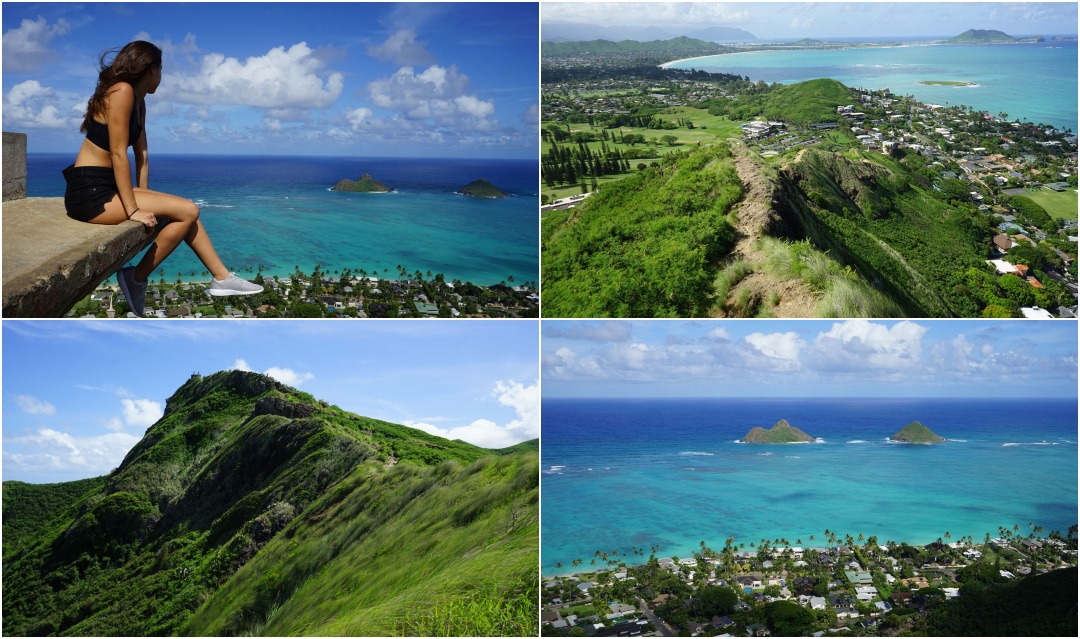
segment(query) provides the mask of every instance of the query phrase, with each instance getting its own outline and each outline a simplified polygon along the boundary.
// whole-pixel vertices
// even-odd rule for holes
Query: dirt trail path
[[[765,229],[773,223],[777,214],[773,209],[773,186],[761,175],[761,166],[744,145],[733,146],[733,152],[736,171],[744,190],[743,199],[735,206],[737,240],[730,256],[748,260],[759,268],[765,257],[764,252],[754,246],[766,234]],[[760,270],[756,270],[730,289],[725,305],[728,310],[716,308],[713,317],[738,316],[735,301],[748,290],[750,296],[760,301],[773,317],[786,318],[815,317],[820,295],[814,292],[801,279],[779,280]],[[770,298],[778,300],[771,305]]]

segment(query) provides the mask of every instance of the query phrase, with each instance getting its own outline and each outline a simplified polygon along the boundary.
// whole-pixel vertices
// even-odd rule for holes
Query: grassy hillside
[[[577,209],[549,214],[542,220],[542,306],[546,316],[636,317],[701,315],[707,310],[716,261],[731,248],[735,230],[725,217],[742,192],[727,146],[719,143],[711,148],[667,155],[658,165],[607,186]]]
[[[275,605],[284,605],[295,589],[310,581],[288,562],[301,556],[259,558],[280,544],[294,552],[294,539],[304,539],[310,552],[338,549],[347,538],[350,552],[367,549],[389,530],[409,543],[381,544],[360,563],[339,563],[322,577],[383,584],[364,604],[375,606],[389,600],[399,622],[367,627],[364,634],[408,633],[407,618],[425,619],[429,608],[414,609],[399,590],[408,584],[400,579],[378,577],[389,570],[432,578],[426,593],[434,604],[445,592],[432,586],[482,573],[485,578],[471,582],[494,612],[520,621],[528,611],[518,602],[524,555],[531,553],[534,569],[539,540],[523,531],[535,522],[536,501],[530,501],[527,473],[536,475],[535,453],[499,454],[464,443],[445,440],[413,429],[353,415],[259,374],[234,371],[190,379],[168,400],[165,414],[110,476],[66,491],[76,497],[69,508],[57,507],[49,526],[16,526],[11,533],[19,551],[4,555],[3,630],[8,635],[156,635],[200,632],[187,626],[193,613],[217,634],[259,631]],[[458,563],[445,562],[440,572],[432,569],[435,530],[455,540]],[[4,500],[5,544],[8,540],[8,508],[20,502]],[[502,522],[505,539],[494,538],[495,520]],[[491,626],[490,632],[513,634],[509,625]],[[474,476],[487,478],[482,490],[472,483]],[[490,557],[506,554],[506,563],[497,565]],[[435,502],[441,497],[453,498],[440,509]],[[335,613],[342,618],[356,611],[352,608]],[[321,632],[348,632],[328,625]],[[496,623],[494,615],[480,623]]]
[[[902,305],[908,314],[926,316],[978,315],[978,302],[962,288],[964,273],[970,269],[985,270],[984,257],[992,231],[988,223],[972,209],[955,208],[931,194],[926,184],[893,159],[871,152],[852,151],[844,154],[809,149],[783,172],[789,211],[815,245],[855,268],[862,276]]]
[[[747,120],[758,117],[798,124],[808,124],[837,121],[836,106],[852,104],[855,100],[850,90],[838,81],[830,79],[816,79],[789,85],[775,85],[765,93],[747,94],[731,100],[716,99],[704,104],[712,115],[724,115],[736,120]]]
[[[28,543],[63,521],[68,511],[79,506],[92,494],[98,492],[105,482],[105,478],[100,477],[54,484],[33,484],[17,481],[3,482],[3,554],[5,558],[26,552]]]

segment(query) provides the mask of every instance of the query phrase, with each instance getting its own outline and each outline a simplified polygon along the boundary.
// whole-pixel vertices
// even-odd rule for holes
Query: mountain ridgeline
[[[537,627],[538,455],[535,441],[496,451],[429,435],[421,431],[352,414],[256,373],[229,371],[203,377],[195,374],[168,399],[164,416],[150,428],[117,469],[104,478],[41,486],[6,481],[3,488],[3,630],[5,635],[484,635],[534,635]]]

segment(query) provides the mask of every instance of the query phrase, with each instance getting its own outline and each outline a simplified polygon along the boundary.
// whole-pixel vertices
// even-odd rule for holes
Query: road
[[[647,604],[640,596],[638,600],[639,602],[641,611],[645,614],[646,618],[650,621],[660,634],[661,636],[670,637],[675,636],[675,633],[661,620],[650,610]]]

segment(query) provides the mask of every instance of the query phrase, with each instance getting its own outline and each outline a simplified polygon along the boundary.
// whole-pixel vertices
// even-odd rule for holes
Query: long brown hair
[[[160,67],[162,63],[162,50],[153,44],[145,41],[134,41],[121,48],[107,50],[101,54],[99,78],[95,91],[88,103],[87,110],[80,132],[86,132],[91,120],[98,116],[107,112],[106,96],[114,85],[119,82],[125,82],[134,85],[154,67]],[[116,54],[111,63],[106,64],[106,60],[111,54]]]

